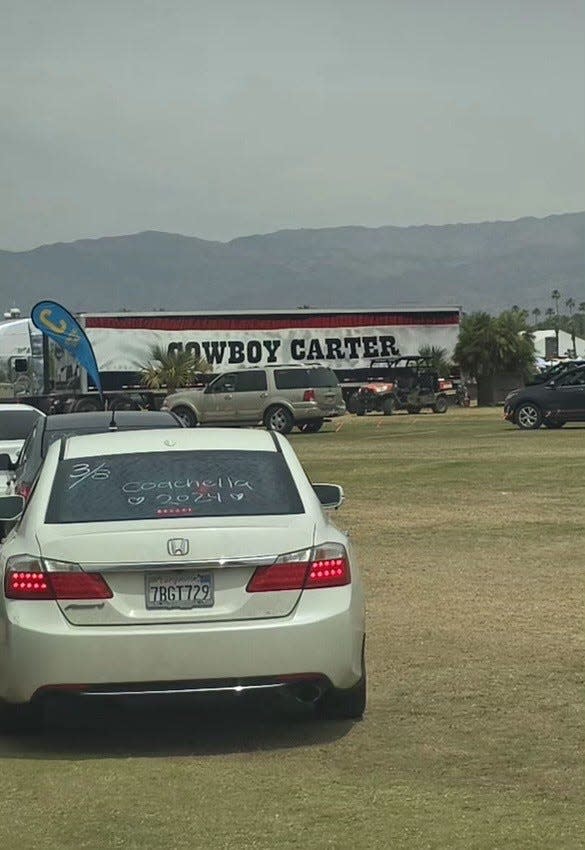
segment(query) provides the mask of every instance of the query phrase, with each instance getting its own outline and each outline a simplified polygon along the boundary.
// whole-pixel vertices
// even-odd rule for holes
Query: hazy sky
[[[217,239],[284,228],[364,225],[441,223],[513,218],[585,209],[585,0],[206,0],[0,0],[0,248],[18,250],[49,242],[158,229]]]

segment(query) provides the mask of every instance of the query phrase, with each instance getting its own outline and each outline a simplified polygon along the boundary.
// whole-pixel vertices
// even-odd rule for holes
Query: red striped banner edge
[[[195,330],[205,331],[218,330],[228,331],[253,330],[263,331],[289,329],[325,329],[395,326],[451,326],[460,324],[460,314],[456,311],[446,312],[347,314],[299,315],[288,315],[269,317],[265,315],[238,317],[233,315],[207,317],[187,316],[146,317],[136,316],[119,317],[87,316],[85,320],[85,328],[100,328],[122,330],[138,330],[182,331]]]

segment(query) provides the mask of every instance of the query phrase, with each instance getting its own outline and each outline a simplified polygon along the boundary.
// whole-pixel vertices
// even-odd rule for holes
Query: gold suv
[[[283,434],[289,433],[295,425],[304,432],[318,432],[324,421],[344,414],[346,410],[340,386],[333,371],[327,367],[294,365],[248,369],[220,374],[203,389],[182,389],[168,396],[163,403],[163,409],[171,411],[190,427],[198,425],[249,425],[263,423],[265,427]]]

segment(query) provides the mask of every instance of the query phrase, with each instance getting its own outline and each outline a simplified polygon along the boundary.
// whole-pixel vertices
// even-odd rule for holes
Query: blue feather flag
[[[33,323],[41,332],[54,341],[63,349],[73,356],[86,371],[97,389],[103,402],[103,394],[100,376],[94,351],[85,332],[77,320],[61,305],[52,301],[41,301],[34,306],[31,312],[31,318]]]

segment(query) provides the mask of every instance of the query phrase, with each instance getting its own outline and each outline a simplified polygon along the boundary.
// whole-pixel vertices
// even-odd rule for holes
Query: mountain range
[[[545,217],[469,224],[370,228],[355,226],[315,229],[286,230],[221,242],[156,231],[46,245],[24,252],[0,251],[1,309],[17,306],[26,313],[36,301],[51,297],[75,311],[164,310],[225,310],[294,308],[304,305],[327,308],[460,305],[466,310],[485,309],[494,312],[516,304],[544,309],[550,302],[550,289],[557,288],[578,302],[585,300],[585,211]]]

